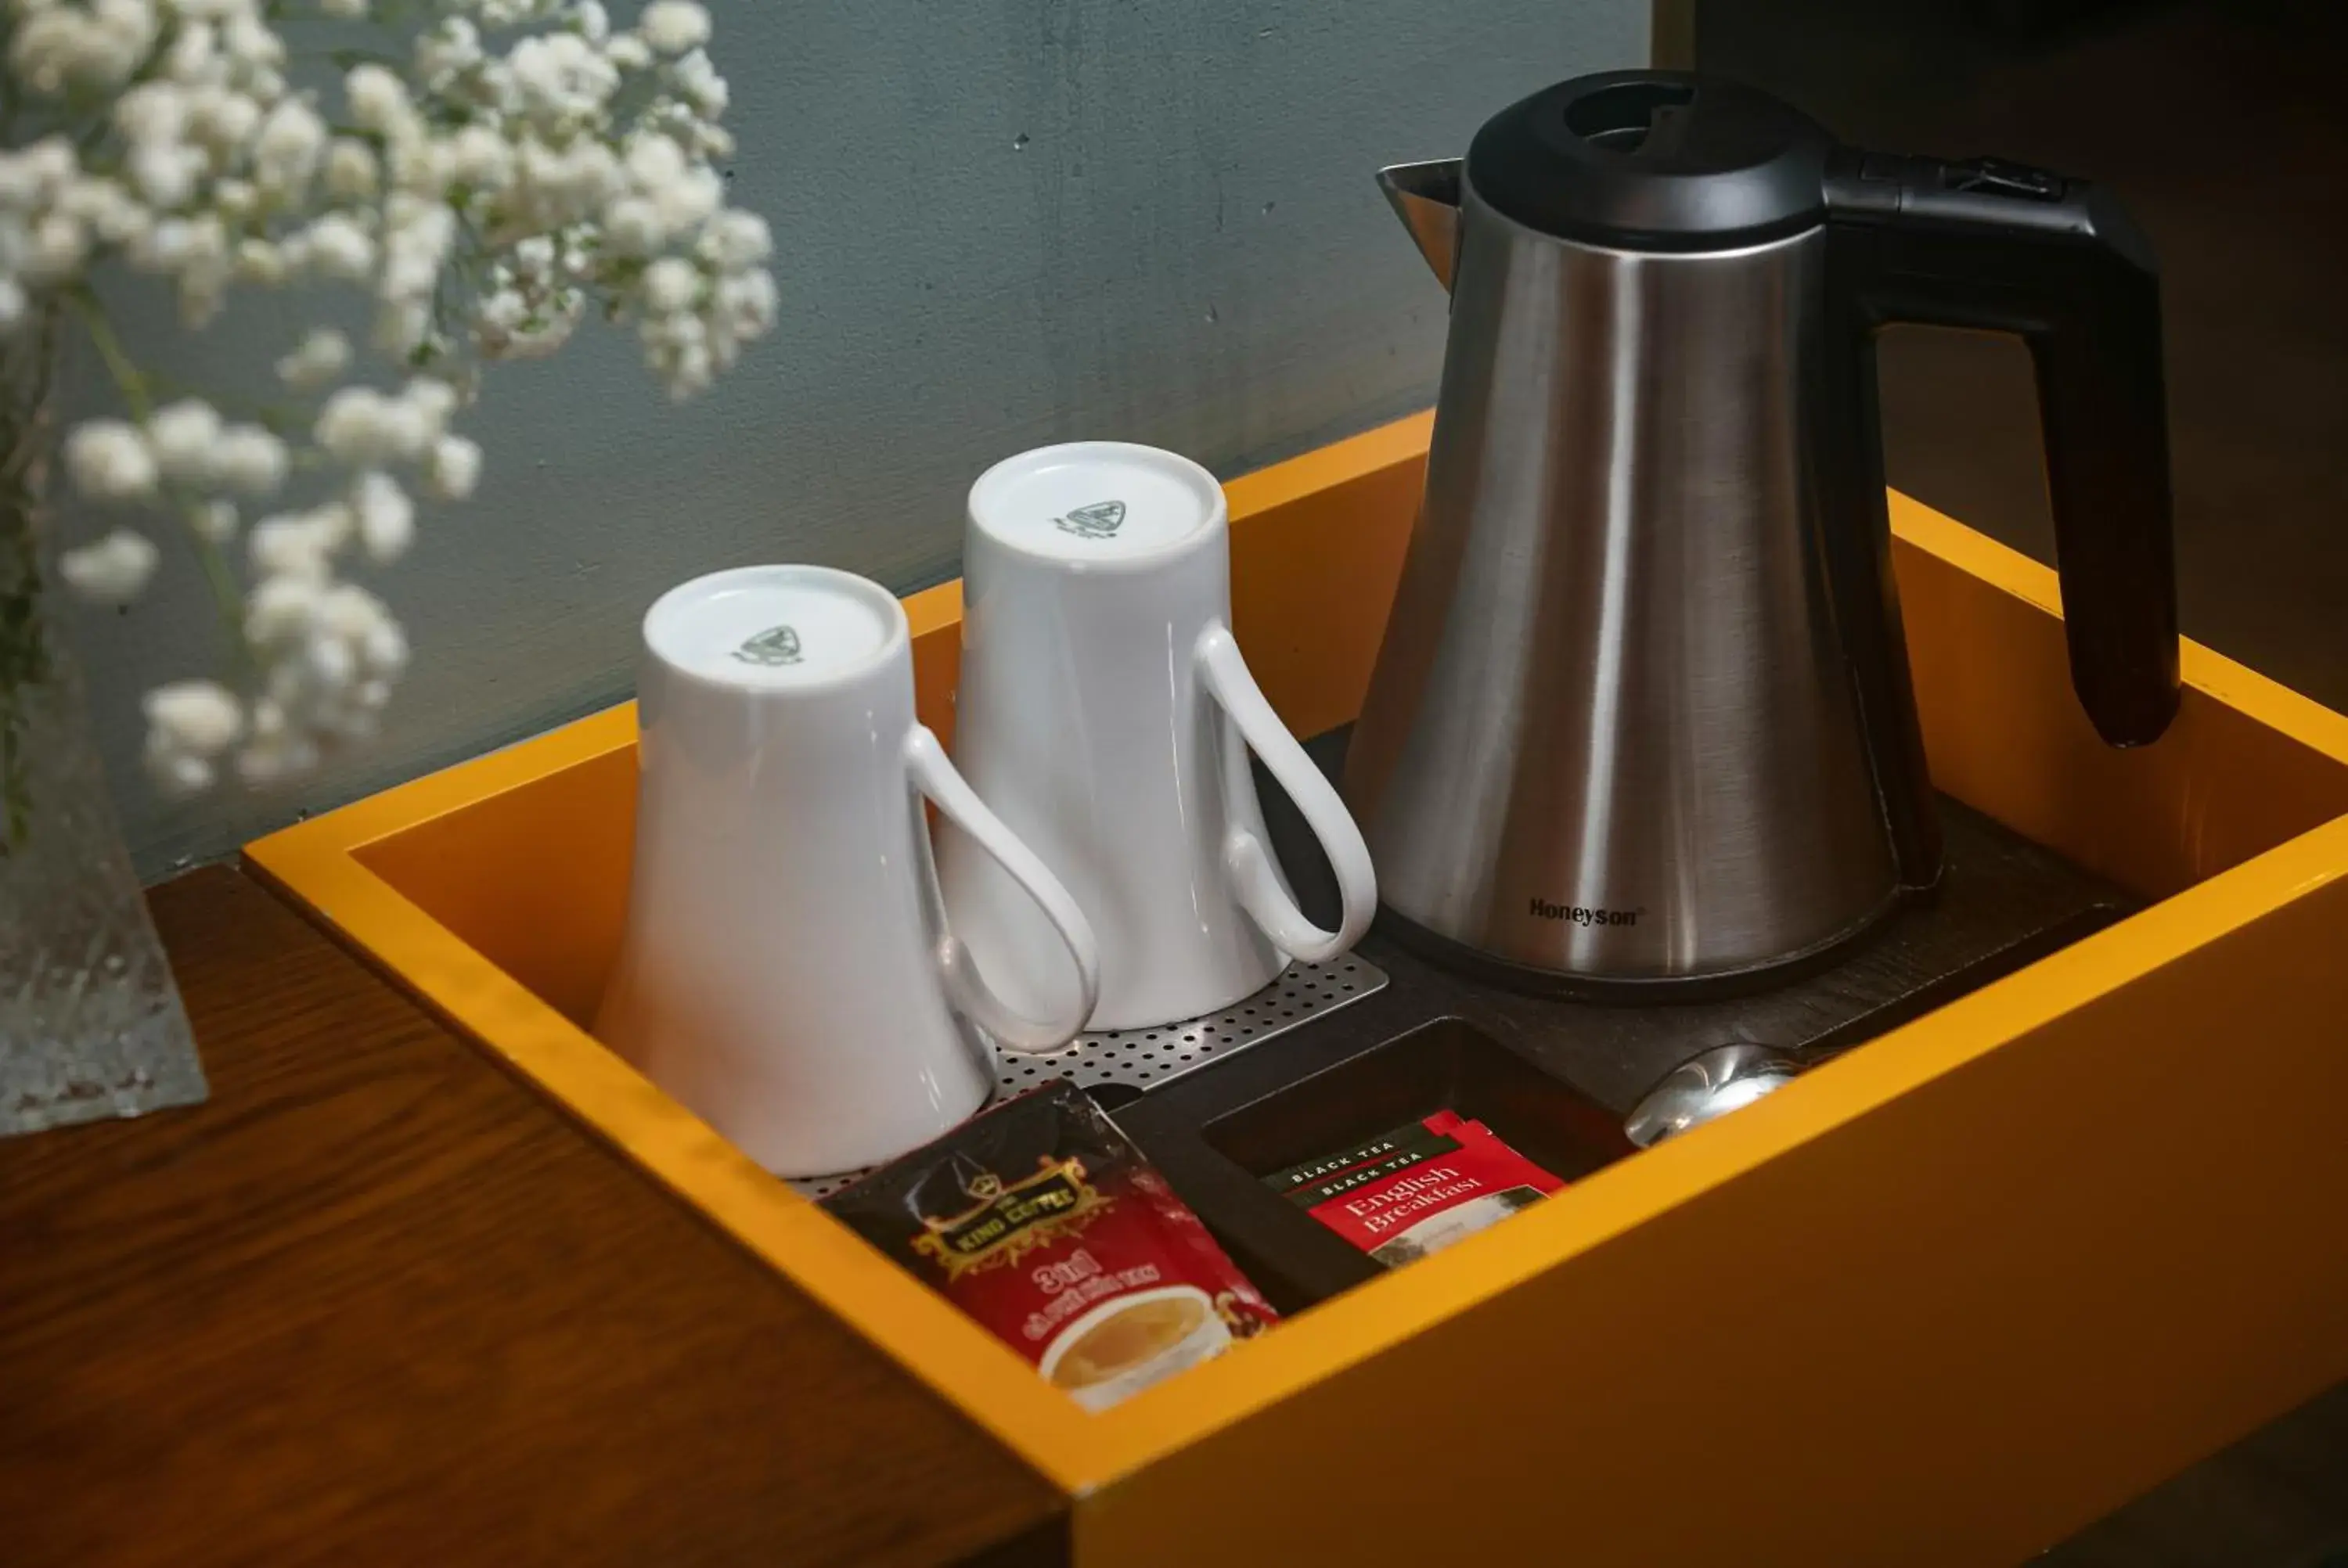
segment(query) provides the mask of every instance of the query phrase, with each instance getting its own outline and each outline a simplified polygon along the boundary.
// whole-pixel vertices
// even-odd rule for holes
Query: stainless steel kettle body
[[[1386,927],[1426,949],[1517,979],[1601,995],[1659,994],[1756,982],[1830,953],[1940,876],[1938,840],[1890,576],[1873,401],[1871,333],[1885,317],[1950,319],[1950,309],[1875,309],[1879,251],[1833,233],[1825,199],[1738,226],[1715,245],[1698,222],[1633,243],[1519,215],[1548,190],[1486,156],[1488,126],[1467,160],[1388,169],[1387,192],[1454,298],[1425,498],[1368,697],[1348,750],[1344,788],[1377,863]],[[2156,543],[2119,547],[2144,591],[2102,584],[2095,599],[2131,604],[2083,661],[2073,626],[2079,684],[2120,655],[2136,661],[2103,684],[2144,709],[2105,726],[2115,741],[2151,739],[2174,704],[2174,629],[2155,336],[2152,456],[2159,468]],[[1601,101],[1600,133],[1571,152],[1608,179],[1636,142],[1606,128],[1623,116],[1643,138],[1694,95],[1622,104],[1608,84],[1697,81],[1622,72],[1539,121],[1540,133],[1566,140],[1574,102]],[[1478,188],[1486,166],[1533,193],[1505,210]],[[1807,174],[1813,193],[1830,184],[1824,141]]]
[[[1719,252],[1643,254],[1585,245],[1515,224],[1468,192],[1463,200],[1452,319],[1424,505],[1367,705],[1352,739],[1347,781],[1393,916],[1492,958],[1538,969],[1628,979],[1720,975],[1799,956],[1863,928],[1892,903],[1900,885],[1832,608],[1808,463],[1818,401],[1807,385],[1820,357],[1823,230]]]

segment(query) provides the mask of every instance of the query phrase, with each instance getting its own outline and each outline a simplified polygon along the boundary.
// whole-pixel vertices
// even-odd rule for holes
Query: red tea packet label
[[[1481,1123],[1447,1110],[1265,1178],[1266,1184],[1381,1264],[1392,1267],[1431,1253],[1481,1230],[1567,1184],[1517,1152]]]

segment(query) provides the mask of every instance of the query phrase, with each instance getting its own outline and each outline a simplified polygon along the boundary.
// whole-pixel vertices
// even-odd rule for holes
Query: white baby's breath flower
[[[553,236],[537,235],[518,241],[512,248],[511,263],[513,271],[522,278],[537,282],[547,280],[555,269],[558,253]]]
[[[250,63],[237,63],[222,78],[263,104],[275,103],[286,95],[289,87],[282,72],[273,67]]]
[[[380,564],[396,560],[405,553],[414,538],[414,509],[412,502],[394,479],[379,470],[365,470],[354,479],[350,504],[355,515],[359,542],[370,559]]]
[[[446,92],[456,77],[481,64],[483,56],[479,34],[473,22],[463,16],[450,16],[421,34],[414,46],[417,80],[429,92]]]
[[[721,126],[706,121],[696,121],[689,128],[692,148],[701,156],[715,159],[732,159],[736,149],[736,138]]]
[[[438,433],[430,408],[404,397],[386,400],[382,406],[378,429],[387,456],[405,461],[420,459]]]
[[[668,73],[671,85],[704,119],[714,120],[724,113],[730,102],[730,89],[705,51],[696,48],[672,63]]]
[[[594,119],[618,86],[619,73],[605,56],[582,36],[568,32],[531,36],[517,43],[505,60],[515,97],[515,112],[553,132]]]
[[[190,221],[186,250],[179,268],[179,298],[182,323],[191,327],[202,327],[215,317],[221,306],[225,292],[235,272],[237,258],[232,251],[224,225],[216,214],[203,213]]]
[[[296,97],[278,103],[263,121],[252,148],[255,182],[263,191],[291,199],[304,191],[313,177],[325,148],[327,134],[324,123],[308,105]]]
[[[447,206],[399,191],[386,206],[382,273],[378,285],[379,297],[388,300],[429,297],[438,279],[440,268],[455,239],[455,217]]]
[[[375,194],[378,178],[376,159],[366,143],[346,137],[334,140],[326,158],[324,182],[328,192],[339,200],[353,201],[366,200]]]
[[[381,601],[339,575],[353,565],[394,560],[410,546],[417,519],[407,485],[446,502],[478,489],[482,448],[448,426],[481,358],[532,358],[562,346],[594,299],[633,319],[648,366],[675,397],[701,390],[776,319],[771,234],[756,216],[729,210],[713,159],[732,155],[726,83],[705,51],[711,12],[695,0],[650,0],[632,30],[614,33],[602,0],[451,0],[427,6],[406,70],[366,63],[346,72],[330,108],[290,87],[278,17],[301,8],[255,0],[0,0],[0,48],[32,118],[62,129],[0,157],[0,332],[36,314],[44,291],[73,286],[112,254],[171,288],[190,325],[211,320],[232,282],[271,287],[317,278],[359,284],[373,297],[375,343],[396,363],[434,367],[393,393],[346,385],[324,399],[305,456],[341,471],[328,500],[261,518],[242,531],[251,576],[242,629],[253,662],[242,695],[208,682],[177,682],[149,694],[146,760],[160,788],[180,794],[209,787],[222,770],[264,784],[314,766],[323,748],[372,730],[409,657],[406,636]],[[279,492],[294,464],[287,443],[260,425],[227,425],[208,401],[182,397],[142,419],[88,421],[66,438],[63,467],[88,500],[164,505],[208,551],[235,542],[242,526],[236,499]],[[67,584],[107,603],[128,602],[156,570],[156,546],[125,528],[64,554]],[[296,392],[326,392],[352,368],[351,343],[320,326],[277,363],[278,375]],[[367,0],[318,0],[311,15],[354,21],[383,12]],[[469,325],[469,343],[448,338],[450,320]]]
[[[559,290],[536,303],[511,288],[503,288],[484,298],[474,312],[475,338],[487,357],[501,360],[518,360],[542,357],[558,350],[574,329],[585,305],[584,294],[574,289]]]
[[[159,209],[177,209],[189,202],[206,163],[201,150],[184,144],[163,142],[134,146],[125,163],[131,180],[147,201]]]
[[[217,32],[212,21],[193,17],[183,9],[181,25],[163,55],[162,72],[164,77],[179,85],[195,85],[213,82],[223,72],[224,63],[219,55]]]
[[[475,124],[458,128],[445,143],[449,180],[491,194],[506,189],[514,176],[514,148],[505,138],[487,126]]]
[[[291,353],[276,361],[275,371],[283,382],[297,390],[310,390],[331,382],[347,367],[351,357],[350,344],[343,333],[332,328],[316,328],[308,333]]]
[[[386,185],[411,197],[438,202],[446,199],[454,175],[453,158],[448,138],[426,132],[419,124],[413,133],[388,139],[385,166]]]
[[[283,39],[261,18],[257,5],[234,7],[223,6],[218,15],[222,23],[221,47],[249,81],[284,65],[287,52]]]
[[[149,723],[142,760],[151,778],[166,795],[190,795],[209,788],[214,780],[214,760],[234,744],[244,731],[244,712],[235,698],[218,683],[208,681],[184,681],[154,689],[141,702]]]
[[[356,655],[347,641],[331,636],[314,636],[302,646],[298,664],[286,672],[294,677],[291,691],[282,682],[278,688],[281,701],[294,697],[306,688],[311,699],[308,719],[314,726],[338,732],[344,693],[359,678]]]
[[[695,249],[705,261],[721,272],[739,272],[765,262],[772,253],[771,233],[765,220],[755,213],[735,210],[714,214],[705,224]]]
[[[402,400],[417,410],[425,422],[428,440],[438,438],[460,401],[458,389],[445,380],[431,376],[419,376],[410,380],[401,394]]]
[[[515,237],[561,229],[592,217],[625,186],[627,178],[612,150],[598,140],[581,137],[558,149],[527,133],[516,141],[513,180],[504,205],[505,231]]]
[[[263,583],[248,600],[247,633],[264,663],[263,696],[253,704],[252,729],[256,747],[283,748],[311,737],[343,738],[366,733],[389,697],[389,682],[406,664],[407,641],[382,602],[352,583],[310,583],[279,577]]]
[[[143,233],[153,222],[151,211],[115,179],[103,176],[80,175],[55,194],[56,209],[83,221],[98,242],[117,245],[127,244]]]
[[[96,500],[138,499],[152,492],[158,475],[155,460],[139,429],[119,420],[100,419],[84,422],[69,434],[64,446],[65,462],[77,489],[83,497]]]
[[[256,522],[247,536],[247,551],[253,569],[266,579],[285,579],[322,586],[331,579],[333,557],[347,544],[355,524],[347,507],[336,501],[300,513],[273,515]],[[246,631],[249,640],[258,643],[269,640],[255,621],[250,602]]]
[[[346,99],[354,120],[363,128],[388,137],[410,131],[412,110],[408,90],[397,76],[380,65],[366,63],[353,67],[344,78]]]
[[[746,341],[764,335],[776,323],[778,306],[778,291],[773,275],[763,270],[753,270],[721,280],[715,290],[714,314],[725,319],[733,336]]]
[[[685,311],[645,314],[638,331],[644,347],[647,367],[665,384],[673,398],[681,400],[704,389],[715,379],[716,361],[707,327],[700,318]]]
[[[67,213],[54,210],[40,220],[28,232],[17,270],[28,280],[38,284],[64,280],[77,271],[88,251],[88,236],[82,223]]]
[[[216,447],[224,429],[218,411],[201,400],[190,398],[177,401],[157,411],[146,423],[147,444],[162,478],[177,484],[202,486],[211,477]]]
[[[401,362],[413,362],[417,355],[433,352],[435,322],[429,297],[416,296],[379,302],[370,339],[381,353]]]
[[[448,435],[436,441],[425,461],[424,476],[427,492],[438,500],[452,501],[468,498],[476,487],[482,462],[482,451],[478,444],[461,436]]]
[[[530,304],[517,289],[505,286],[489,292],[478,302],[475,312],[477,324],[484,331],[495,334],[503,334],[521,330],[530,315]]]
[[[301,571],[273,570],[263,560],[278,559],[284,547],[280,543],[302,533],[295,518],[271,518],[254,526],[253,536],[256,539],[271,529],[269,547],[252,550],[255,566],[266,574],[247,597],[243,630],[248,641],[260,648],[272,648],[305,635],[314,620],[323,591],[317,579]],[[256,707],[256,729],[265,728]]]
[[[160,23],[153,0],[90,0],[89,11],[95,26],[142,56],[153,46]]]
[[[395,456],[391,440],[383,433],[386,403],[381,394],[368,387],[346,387],[334,394],[323,406],[313,433],[319,445],[339,461],[354,465],[379,463]]]
[[[664,135],[654,134],[637,138],[629,145],[624,164],[630,179],[639,190],[657,195],[660,189],[685,177],[689,164],[683,149],[671,138]]]
[[[116,128],[126,139],[136,144],[168,143],[180,139],[188,120],[189,96],[177,83],[158,80],[142,83],[127,90],[115,101],[112,117]]]
[[[391,398],[367,387],[346,387],[331,395],[321,411],[314,433],[320,446],[337,460],[357,467],[376,466],[395,460],[411,460],[420,456],[436,434],[426,409],[405,398]]]
[[[131,263],[138,270],[151,272],[174,271],[185,258],[189,247],[190,225],[185,219],[170,218],[155,222],[130,241],[125,250]]]
[[[610,37],[602,45],[604,56],[615,68],[627,73],[643,72],[652,66],[655,57],[652,47],[641,37],[632,33],[622,33]]]
[[[63,189],[78,173],[78,159],[70,141],[61,135],[52,133],[13,154],[0,155],[0,163],[8,170],[5,187],[0,189],[0,199],[9,205],[28,206],[48,200]]]
[[[170,749],[205,758],[216,756],[234,743],[243,732],[244,717],[241,705],[224,687],[210,680],[187,680],[155,688],[141,700],[152,739],[159,736]]]
[[[101,90],[118,87],[129,80],[153,46],[159,24],[147,0],[93,0],[87,10],[77,6],[36,9],[18,18],[9,47],[9,60],[17,79],[36,93],[57,97],[74,88]]]
[[[380,600],[353,584],[341,584],[323,597],[316,620],[321,630],[350,650],[355,669],[379,676],[396,674],[405,667],[408,655],[407,644],[395,619]]]
[[[708,11],[695,0],[652,0],[640,17],[638,32],[655,49],[664,54],[678,55],[707,43],[712,31]]]
[[[704,165],[688,169],[683,177],[651,193],[666,223],[673,231],[686,231],[716,212],[723,204],[723,183],[715,170]]]
[[[402,628],[386,614],[359,637],[356,643],[362,669],[375,672],[378,679],[390,679],[404,671],[410,657],[409,645]]]
[[[631,258],[645,256],[657,251],[667,241],[667,230],[659,210],[649,199],[632,195],[617,199],[606,209],[603,217],[604,240],[616,255]]]
[[[665,314],[685,310],[694,303],[701,286],[700,274],[690,263],[675,257],[665,257],[652,263],[644,272],[642,285],[646,309]]]
[[[263,125],[262,107],[250,96],[224,87],[206,85],[187,93],[189,130],[211,156],[216,166],[225,167]]]
[[[374,272],[376,252],[374,240],[351,218],[342,213],[330,213],[314,221],[300,237],[302,253],[309,268],[322,276],[353,282],[366,282]]]
[[[69,588],[88,601],[113,608],[131,602],[141,593],[154,572],[160,555],[155,546],[142,536],[126,528],[116,528],[96,542],[64,551],[58,559],[58,572]]]
[[[273,494],[284,481],[291,463],[285,443],[273,432],[256,424],[237,424],[223,430],[212,457],[212,470],[217,482],[242,494],[257,497]]]

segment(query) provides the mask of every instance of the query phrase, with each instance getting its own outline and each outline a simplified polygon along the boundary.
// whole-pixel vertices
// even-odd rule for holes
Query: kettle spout
[[[1380,170],[1376,179],[1384,193],[1440,282],[1449,291],[1453,282],[1462,194],[1463,159],[1452,159],[1392,166]]]

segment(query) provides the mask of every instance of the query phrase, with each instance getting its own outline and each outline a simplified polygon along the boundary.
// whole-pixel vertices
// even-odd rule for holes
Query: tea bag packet
[[[1276,1322],[1276,1314],[1133,1144],[1079,1088],[1062,1082],[1003,1104],[825,1201],[822,1205],[1034,1363],[1041,1374],[1090,1409],[1100,1410],[1149,1385],[1215,1356]]]
[[[1495,1136],[1484,1123],[1446,1110],[1265,1177],[1264,1184],[1386,1267],[1419,1258],[1498,1222],[1567,1184]]]

